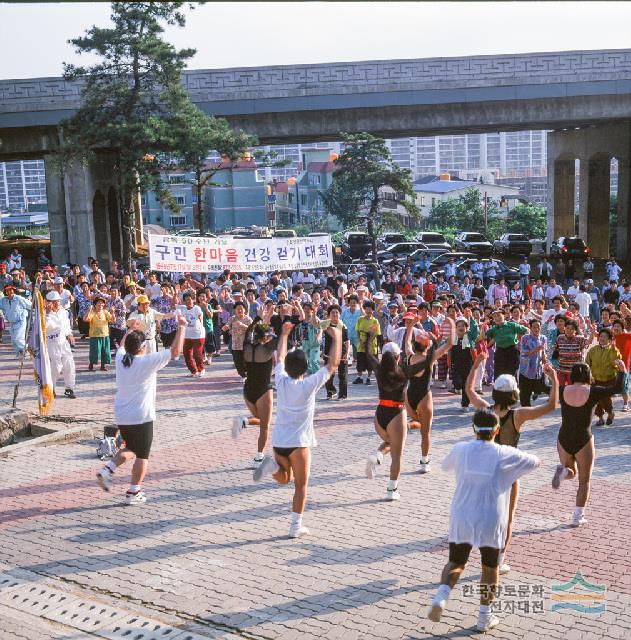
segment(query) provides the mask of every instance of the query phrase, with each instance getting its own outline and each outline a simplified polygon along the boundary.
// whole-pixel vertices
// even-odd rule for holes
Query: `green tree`
[[[420,212],[414,203],[415,196],[411,172],[396,165],[384,140],[364,132],[359,134],[341,133],[345,146],[344,150],[336,160],[332,185],[325,191],[321,193],[326,211],[338,218],[344,227],[350,227],[365,221],[372,244],[372,257],[376,286],[380,286],[377,264],[377,234],[381,226],[392,223],[394,218],[392,211],[383,206],[384,200],[383,187],[389,187],[403,197],[400,203],[413,218],[418,218]]]
[[[480,189],[476,187],[466,189],[462,195],[436,203],[431,209],[427,221],[427,228],[434,230],[442,230],[451,229],[476,232],[490,235],[490,231],[495,229],[503,224],[497,205],[493,201],[487,202],[486,209],[483,200],[483,195]]]
[[[175,152],[185,115],[191,113],[189,98],[181,84],[180,77],[188,59],[196,52],[192,49],[177,50],[162,38],[165,24],[184,27],[183,2],[112,2],[112,28],[91,27],[84,36],[71,40],[78,53],[97,54],[102,60],[91,67],[64,65],[64,78],[83,81],[81,106],[73,116],[62,124],[64,142],[60,154],[62,170],[66,162],[76,160],[86,161],[95,156],[97,150],[105,149],[114,151],[114,172],[118,187],[119,206],[123,223],[123,264],[130,270],[135,233],[135,204],[139,191],[153,189],[161,199],[168,201],[168,194],[160,179],[160,172],[156,170],[155,157],[162,152]]]
[[[509,211],[507,215],[506,226],[506,232],[513,233],[520,233],[534,239],[546,238],[547,232],[547,224],[546,209],[531,203],[529,204],[519,204]]]

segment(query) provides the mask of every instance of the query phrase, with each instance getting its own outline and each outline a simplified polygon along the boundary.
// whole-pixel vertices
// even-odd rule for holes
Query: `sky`
[[[190,12],[185,29],[169,28],[166,36],[176,47],[195,47],[198,54],[188,63],[191,69],[333,62],[592,49],[631,48],[631,2],[329,2],[256,2],[248,3],[210,2]],[[109,3],[0,3],[0,79],[59,76],[64,62],[90,62],[86,57],[79,58],[66,40],[81,34],[92,25],[107,26],[109,22]]]

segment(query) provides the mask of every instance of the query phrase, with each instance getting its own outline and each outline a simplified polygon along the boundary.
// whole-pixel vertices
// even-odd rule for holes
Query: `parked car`
[[[366,233],[353,231],[353,232],[345,232],[341,245],[342,253],[352,260],[355,259],[362,259],[368,256],[372,249],[372,244],[370,236]]]
[[[493,245],[482,234],[474,232],[461,232],[455,237],[454,244],[454,248],[456,251],[469,252],[482,257],[490,257],[493,253]]]
[[[551,244],[550,252],[552,256],[559,256],[565,259],[576,259],[580,258],[585,259],[590,254],[590,249],[580,237],[561,237]]]
[[[408,241],[404,234],[392,232],[388,232],[381,235],[379,240],[385,248],[394,244],[399,243],[403,243]]]
[[[501,278],[505,279],[507,284],[511,285],[520,280],[520,275],[518,269],[510,267],[500,260],[495,260],[497,275],[495,279],[497,281]],[[479,259],[475,257],[462,260],[456,265],[459,269],[464,267],[466,271],[470,270],[472,264]],[[439,275],[444,276],[444,269],[440,269],[432,273],[435,277]],[[490,259],[481,259],[480,262],[484,265],[485,271]]]
[[[416,237],[417,241],[423,244],[430,249],[442,249],[444,253],[450,251],[452,248],[446,240],[443,234],[436,232],[420,232]]]
[[[524,234],[510,233],[506,233],[493,243],[493,250],[499,255],[530,255],[532,250],[532,246],[529,240]]]
[[[438,255],[430,264],[430,272],[432,272],[443,269],[446,264],[453,258],[456,264],[468,259],[476,260],[476,254],[469,252],[449,252]]]
[[[421,244],[417,242],[406,242],[393,245],[385,250],[378,252],[378,262],[386,264],[390,264],[393,260],[397,260],[401,264],[408,261],[408,257],[413,263],[419,261],[428,250]]]
[[[278,229],[273,232],[273,237],[280,238],[296,238],[297,236],[296,231],[292,229]]]

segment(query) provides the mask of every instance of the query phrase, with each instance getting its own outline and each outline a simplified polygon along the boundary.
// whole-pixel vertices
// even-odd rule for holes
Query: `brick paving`
[[[230,436],[230,417],[243,410],[240,382],[224,354],[203,380],[190,379],[182,361],[172,363],[159,377],[159,409],[145,505],[132,509],[121,504],[129,470],[119,471],[113,494],[102,493],[92,480],[98,465],[92,440],[27,450],[0,461],[0,638],[135,637],[134,614],[150,621],[155,631],[140,637],[213,638],[448,638],[475,635],[476,597],[456,589],[441,623],[430,623],[424,615],[446,557],[448,517],[454,478],[441,472],[439,462],[454,443],[471,436],[468,417],[459,412],[458,397],[436,390],[431,473],[423,477],[417,473],[421,437],[415,433],[408,438],[398,504],[384,502],[387,474],[384,470],[374,483],[364,478],[364,459],[380,442],[371,425],[377,387],[350,386],[350,399],[343,403],[318,401],[317,432],[320,446],[314,450],[309,502],[304,520],[312,535],[300,540],[287,539],[291,489],[270,482],[254,485],[247,465],[256,445],[256,429],[250,429],[235,443]],[[568,527],[576,486],[568,481],[555,493],[549,483],[556,461],[557,413],[527,425],[519,446],[542,457],[542,467],[523,481],[509,558],[513,570],[502,583],[544,592],[521,600],[543,600],[544,612],[524,611],[526,605],[507,595],[499,627],[487,635],[500,638],[626,638],[631,634],[631,549],[628,543],[631,520],[631,419],[619,412],[613,427],[596,429],[597,458],[586,526],[577,530]],[[7,604],[2,574],[55,590],[69,591],[74,602],[112,608],[128,615],[119,631],[85,631],[55,613],[50,620],[24,605]],[[57,399],[52,413],[69,418],[89,418],[99,425],[110,424],[114,373],[87,372],[87,344],[83,342],[76,352],[79,400]],[[587,581],[607,586],[605,613],[551,612],[550,585],[569,581],[579,569]],[[0,347],[0,401],[9,403],[17,368],[5,340]],[[479,579],[479,556],[475,551],[461,583],[468,589]],[[19,406],[35,410],[34,389],[29,368]]]

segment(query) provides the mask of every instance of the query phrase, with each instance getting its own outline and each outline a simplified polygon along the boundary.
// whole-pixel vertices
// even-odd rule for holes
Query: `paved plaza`
[[[113,494],[104,494],[93,477],[99,466],[93,440],[22,450],[0,461],[0,639],[93,638],[272,639],[446,638],[476,636],[477,595],[474,590],[480,574],[479,554],[475,551],[441,623],[431,623],[424,616],[448,553],[446,540],[453,477],[440,471],[440,461],[456,442],[472,437],[470,417],[460,413],[458,396],[436,390],[431,474],[417,474],[421,438],[417,432],[408,437],[398,503],[385,502],[386,470],[373,482],[364,477],[365,458],[380,443],[372,425],[377,387],[351,386],[347,402],[318,401],[316,427],[320,447],[314,450],[310,494],[304,521],[312,535],[295,541],[287,538],[291,489],[270,482],[254,485],[248,463],[255,450],[256,430],[252,427],[235,444],[230,435],[231,416],[243,410],[241,384],[227,354],[214,362],[206,379],[190,379],[182,361],[171,363],[158,377],[159,398],[155,440],[146,487],[148,503],[134,508],[122,505],[129,469],[118,472]],[[631,419],[619,412],[613,427],[595,428],[597,456],[592,493],[587,509],[588,525],[576,530],[569,527],[577,483],[565,482],[557,493],[549,485],[557,459],[555,446],[559,412],[526,426],[519,446],[543,459],[541,468],[523,480],[509,560],[513,570],[503,581],[501,625],[487,635],[496,638],[628,639],[631,627]],[[111,423],[114,371],[88,373],[86,341],[76,349],[79,400],[57,399],[53,414],[93,420],[98,427]],[[0,402],[9,404],[18,367],[6,341],[0,347]],[[553,591],[551,587],[571,581],[579,570],[587,583],[604,586],[607,592],[583,590]],[[29,366],[19,405],[35,412],[35,392]],[[582,613],[577,608],[604,604],[604,613]],[[570,603],[574,608],[551,611],[555,603]]]

